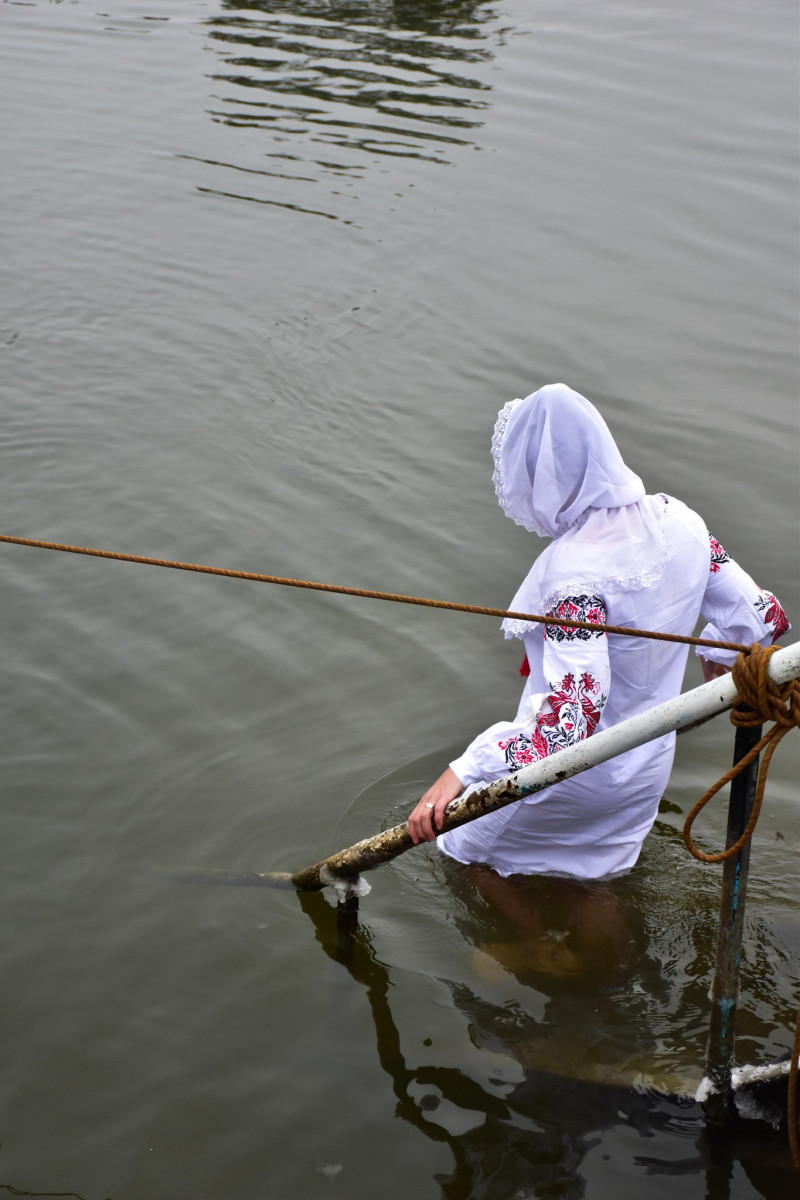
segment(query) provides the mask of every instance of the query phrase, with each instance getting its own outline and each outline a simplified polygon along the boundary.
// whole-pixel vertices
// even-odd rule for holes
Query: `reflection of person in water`
[[[449,982],[454,1012],[468,1023],[472,1045],[517,1061],[522,1071],[519,1082],[504,1085],[490,1070],[486,1078],[472,1078],[467,1061],[454,1060],[452,1045],[445,1054],[418,1035],[405,1047],[389,1001],[406,972],[392,970],[377,953],[368,927],[359,926],[356,911],[334,910],[319,893],[300,893],[297,899],[314,924],[320,944],[366,990],[373,1018],[379,1062],[391,1080],[395,1102],[391,1115],[411,1124],[427,1141],[447,1145],[453,1155],[453,1172],[434,1176],[443,1200],[505,1200],[509,1197],[558,1196],[565,1200],[586,1195],[586,1157],[596,1153],[600,1140],[611,1151],[617,1129],[627,1160],[634,1145],[644,1192],[655,1174],[707,1176],[709,1196],[728,1197],[725,1185],[740,1148],[728,1137],[722,1144],[707,1140],[701,1105],[693,1100],[654,1093],[618,1079],[601,1063],[593,1078],[582,1050],[604,1023],[593,1018],[595,1007],[589,995],[574,999],[566,992],[552,996],[543,1018],[537,1021],[519,1006],[499,1005],[479,996],[467,983]],[[779,1195],[779,1185],[791,1186],[792,1178],[782,1165],[787,1156],[784,1137],[775,1149],[775,1134],[767,1123],[748,1121],[740,1153],[747,1175],[762,1182],[759,1139],[776,1161],[763,1194]],[[587,908],[598,898],[603,909],[614,888],[551,880],[511,881],[493,877],[504,888],[524,882],[552,900],[552,911],[543,898],[543,910],[555,921],[564,919],[565,894],[583,887]],[[326,1009],[333,1037],[340,1037],[338,1005]],[[518,893],[521,908],[529,906],[521,888]],[[424,1005],[414,1009],[422,1026]]]
[[[641,480],[626,466],[602,417],[589,401],[560,383],[505,405],[492,438],[495,488],[503,511],[518,524],[552,540],[534,564],[511,603],[510,610],[690,636],[701,612],[708,622],[703,633],[708,639],[768,645],[790,627],[775,596],[757,586],[709,533],[700,517],[678,500],[662,494],[647,496]],[[496,780],[679,694],[689,648],[684,644],[611,635],[582,628],[505,619],[504,635],[523,639],[529,675],[515,719],[496,724],[477,737],[423,796],[408,819],[413,841],[433,840],[448,804],[467,787]],[[546,874],[593,880],[623,874],[635,864],[669,777],[676,738],[671,733],[438,837],[438,848],[461,863],[486,863],[501,875]],[[704,648],[704,673],[709,679],[730,667],[736,652]]]

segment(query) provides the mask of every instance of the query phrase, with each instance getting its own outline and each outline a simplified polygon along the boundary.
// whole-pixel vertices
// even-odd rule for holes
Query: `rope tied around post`
[[[738,855],[751,838],[761,812],[770,762],[777,746],[791,728],[800,728],[800,678],[795,677],[780,685],[773,683],[768,676],[769,658],[779,647],[761,648],[756,642],[747,653],[740,653],[732,669],[732,675],[738,694],[730,713],[731,722],[739,728],[756,728],[769,721],[774,722],[764,736],[698,800],[686,819],[683,831],[684,842],[694,857],[707,864],[719,863]],[[694,821],[713,796],[757,759],[762,750],[766,752],[760,767],[750,818],[742,834],[731,846],[715,854],[707,854],[697,847],[691,836]],[[794,1166],[800,1170],[800,1138],[798,1134],[797,1096],[798,1084],[798,1060],[800,1056],[800,1012],[799,1008],[791,1053],[787,1097],[787,1121],[790,1150]]]
[[[749,752],[704,793],[687,816],[683,830],[684,841],[691,854],[700,861],[711,864],[721,862],[736,855],[752,836],[761,811],[770,762],[778,744],[791,728],[800,728],[800,679],[795,678],[782,685],[774,684],[767,675],[770,656],[780,648],[775,646],[764,649],[755,642],[747,653],[740,653],[732,669],[732,674],[738,694],[730,714],[731,723],[741,727],[754,727],[771,720],[774,724]],[[752,814],[742,836],[731,846],[715,854],[707,854],[698,848],[691,836],[692,827],[699,814],[721,789],[754,761],[765,750],[759,774]]]

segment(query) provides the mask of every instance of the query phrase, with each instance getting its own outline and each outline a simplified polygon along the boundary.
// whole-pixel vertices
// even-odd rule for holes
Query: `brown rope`
[[[689,850],[697,858],[707,863],[718,863],[736,854],[751,837],[761,810],[769,765],[775,748],[791,727],[800,727],[800,680],[794,679],[778,688],[767,676],[768,658],[778,647],[763,650],[756,642],[751,648],[735,643],[553,617],[382,592],[115,552],[0,534],[0,542],[78,554],[88,556],[353,596],[554,625],[735,651],[740,653],[732,672],[738,693],[730,719],[735,725],[756,726],[771,718],[775,723],[757,745],[701,797],[688,816],[684,826],[684,839]],[[765,750],[749,825],[736,844],[717,854],[709,855],[699,850],[691,838],[691,830],[695,819],[716,793]],[[790,1067],[788,1110],[789,1138],[794,1165],[800,1168],[797,1115],[797,1070],[800,1053],[800,1014],[799,1010]]]
[[[685,844],[693,856],[706,863],[718,863],[736,855],[752,836],[761,811],[770,762],[778,744],[791,728],[800,727],[800,680],[794,679],[782,685],[775,685],[768,677],[768,660],[779,647],[773,646],[764,650],[755,642],[748,654],[740,654],[732,670],[738,694],[730,714],[731,722],[739,726],[754,727],[772,719],[775,723],[749,752],[704,793],[687,816],[683,831]],[[759,774],[752,812],[746,828],[735,844],[715,854],[707,854],[697,847],[691,836],[691,831],[696,818],[718,791],[749,766],[761,751],[765,751]]]
[[[484,607],[329,584],[142,556],[0,534],[0,542],[78,554],[94,557],[161,567],[352,596],[503,618],[509,618],[533,622],[650,639],[745,653],[750,648],[741,644],[604,624],[589,623],[570,618],[559,618],[548,615],[529,614],[489,607]]]

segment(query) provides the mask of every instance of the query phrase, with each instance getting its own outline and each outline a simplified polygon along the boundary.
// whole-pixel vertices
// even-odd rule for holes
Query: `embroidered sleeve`
[[[589,737],[595,732],[607,699],[610,681],[606,636],[603,632],[547,623],[544,627],[543,668],[549,691],[534,698],[530,710],[514,723],[499,723],[478,737],[461,757],[449,765],[465,785],[481,780],[490,781],[508,774]],[[606,623],[607,618],[605,604],[599,596],[569,596],[557,603],[546,615],[596,624]]]
[[[561,619],[571,619],[592,624],[604,624],[608,619],[603,599],[596,595],[579,595],[567,597],[556,604],[544,615]],[[604,637],[603,632],[565,625],[548,624],[545,627],[545,635],[548,640],[555,642],[578,640],[587,641]]]
[[[754,602],[755,610],[761,614],[764,624],[772,633],[770,645],[772,644],[785,633],[789,631],[790,625],[784,609],[774,594],[761,588]]]
[[[714,537],[710,535],[710,562],[709,579],[701,610],[708,623],[699,636],[715,640],[735,641],[746,646],[756,642],[764,646],[770,645],[791,628],[786,614],[777,598],[770,592],[759,587],[752,579],[729,555]],[[709,660],[731,666],[736,658],[736,652],[698,647],[696,652]]]
[[[577,678],[568,671],[556,687],[546,696],[546,708],[536,713],[531,731],[521,729],[497,740],[497,747],[503,754],[507,774],[539,760],[588,737],[595,731],[607,698],[600,679],[587,669]]]
[[[722,545],[711,535],[709,535],[710,549],[710,573],[717,573],[722,565],[729,562],[730,558]]]

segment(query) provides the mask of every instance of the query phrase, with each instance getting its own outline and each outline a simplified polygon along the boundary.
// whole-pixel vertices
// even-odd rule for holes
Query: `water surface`
[[[595,399],[647,488],[675,493],[699,510],[727,549],[800,620],[798,573],[797,22],[795,5],[587,3],[349,0],[10,3],[0,5],[2,103],[2,530],[12,534],[487,605],[506,605],[540,544],[502,518],[491,491],[488,446],[495,413],[509,399],[559,378]],[[475,732],[516,707],[518,649],[503,642],[496,621],[4,547],[2,933],[4,1064],[0,1094],[0,1184],[118,1200],[349,1194],[462,1198],[662,1196],[790,1196],[779,1153],[732,1138],[711,1144],[688,1094],[702,1071],[719,875],[687,859],[677,831],[697,795],[729,763],[732,731],[722,720],[682,738],[669,790],[639,866],[606,897],[610,969],[564,979],[551,959],[530,970],[541,916],[552,936],[576,911],[538,882],[518,914],[422,850],[373,875],[352,957],[343,962],[328,901],[280,892],[179,886],[153,865],[292,870],[402,818],[431,777]],[[739,1058],[759,1062],[787,1051],[800,988],[798,754],[791,742],[780,751],[754,847],[739,1024]],[[702,827],[709,846],[723,836],[719,812]]]

